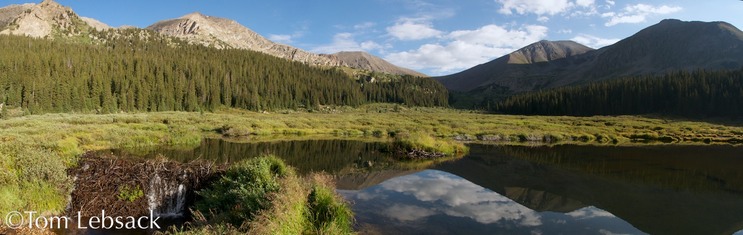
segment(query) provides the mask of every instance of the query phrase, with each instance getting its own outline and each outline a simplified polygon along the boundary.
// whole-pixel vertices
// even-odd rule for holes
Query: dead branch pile
[[[150,203],[147,196],[150,191],[158,189],[150,188],[153,177],[158,177],[163,181],[171,182],[175,180],[184,185],[189,195],[189,200],[193,201],[193,192],[199,189],[223,170],[212,163],[201,161],[182,163],[163,158],[153,159],[143,159],[125,156],[117,156],[93,152],[88,152],[81,157],[77,167],[69,170],[68,174],[75,179],[75,184],[67,214],[75,217],[79,211],[83,217],[100,216],[103,209],[109,216],[140,216],[149,215]]]

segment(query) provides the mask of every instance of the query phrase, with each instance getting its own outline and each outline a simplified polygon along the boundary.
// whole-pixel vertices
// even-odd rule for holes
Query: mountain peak
[[[60,4],[53,0],[43,0],[40,4],[40,6],[54,6],[63,7]]]
[[[225,49],[230,48],[252,50],[287,59],[301,62],[313,65],[330,66],[339,66],[344,65],[342,62],[308,52],[292,47],[275,43],[233,20],[217,17],[204,15],[198,12],[194,12],[183,16],[179,18],[161,21],[146,28],[165,35],[181,38],[191,43],[203,45],[221,49]]]
[[[597,50],[593,50],[577,43],[568,41],[549,42],[541,41],[523,48],[509,55],[455,74],[439,78],[445,86],[451,90],[481,92],[497,91],[502,93],[531,91],[536,90],[630,76],[665,74],[669,72],[703,69],[708,70],[722,70],[739,69],[743,64],[743,32],[728,23],[716,22],[685,21],[669,19],[664,20],[614,44]],[[571,56],[571,59],[559,59]],[[543,63],[535,62],[548,61]]]
[[[54,29],[63,29],[69,32],[75,32],[75,19],[79,17],[69,8],[63,6],[52,0],[44,0],[43,2],[34,5],[18,5],[1,8],[9,14],[4,16],[5,20],[0,20],[7,23],[6,28],[0,32],[0,34],[16,34],[25,35],[33,37],[45,37],[50,35]],[[23,11],[18,12],[17,9],[23,9]],[[27,6],[24,10],[23,7]]]
[[[330,58],[336,58],[346,64],[350,67],[354,68],[399,75],[408,75],[420,77],[428,77],[425,74],[391,64],[383,59],[363,51],[343,51],[330,55],[325,55]]]
[[[542,62],[547,62],[583,54],[593,50],[593,49],[573,41],[553,41],[541,40],[518,50],[508,55],[508,64],[530,64]]]
[[[210,16],[207,16],[197,11],[198,12],[194,12],[183,16],[179,19],[187,19],[196,20],[208,18]]]

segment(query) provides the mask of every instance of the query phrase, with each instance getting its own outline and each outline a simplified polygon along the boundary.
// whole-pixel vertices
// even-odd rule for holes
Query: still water
[[[145,156],[160,155],[184,161],[202,159],[228,163],[266,153],[274,154],[283,158],[301,173],[324,171],[335,175],[340,193],[350,201],[356,214],[357,228],[363,234],[733,234],[743,228],[743,148],[722,146],[696,146],[608,147],[575,146],[535,147],[472,145],[470,154],[459,159],[442,162],[415,163],[394,161],[389,155],[381,151],[385,143],[338,140],[319,140],[249,143],[234,143],[222,140],[207,140],[194,150],[157,150],[139,154]]]

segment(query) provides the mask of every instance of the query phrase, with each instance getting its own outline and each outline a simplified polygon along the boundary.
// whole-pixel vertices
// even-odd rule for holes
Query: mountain
[[[6,7],[0,8],[0,34],[5,34],[24,35],[39,38],[61,36],[76,36],[83,35],[92,27],[86,21],[86,19],[90,22],[96,22],[94,28],[106,28],[105,24],[80,17],[69,8],[61,5],[52,0],[45,0],[39,4],[33,4],[11,5]]]
[[[308,52],[289,46],[272,42],[253,31],[233,20],[217,17],[207,16],[197,12],[183,16],[179,18],[162,21],[156,23],[146,28],[166,35],[180,38],[189,42],[217,48],[230,48],[251,50],[260,52],[279,57],[312,65],[327,66],[341,66],[346,65],[342,62],[335,59]]]
[[[664,20],[659,23],[649,27],[613,45],[596,50],[591,50],[584,46],[573,42],[539,42],[497,59],[456,74],[437,78],[448,88],[453,91],[481,93],[494,90],[509,94],[564,86],[628,76],[665,74],[672,71],[704,69],[709,70],[736,69],[743,66],[743,32],[726,22],[686,22],[678,20]]]
[[[448,89],[455,91],[466,91],[490,85],[495,85],[505,87],[512,91],[527,91],[548,86],[548,83],[552,81],[559,71],[566,67],[572,67],[572,58],[594,51],[593,49],[572,41],[539,41],[485,64],[479,65],[468,70],[455,74],[438,78]]]
[[[348,67],[398,75],[409,75],[423,77],[428,77],[424,74],[393,65],[379,58],[364,52],[343,52],[330,55],[323,55],[311,53],[294,47],[273,42],[233,20],[209,16],[196,12],[175,19],[165,20],[156,23],[146,28],[164,36],[179,38],[191,43],[222,49],[229,48],[251,50],[286,59],[300,62],[311,65],[335,67]],[[68,7],[64,7],[53,0],[45,0],[39,4],[32,3],[17,5],[10,5],[0,9],[0,34],[23,35],[40,38],[55,38],[82,37],[84,42],[90,41],[101,42],[94,37],[88,34],[94,30],[101,31],[108,30],[113,28],[95,19],[79,16]],[[132,27],[123,26],[118,29],[128,29]]]
[[[578,43],[571,41],[549,41],[543,40],[523,48],[508,55],[508,64],[532,64],[542,62],[547,62],[579,55],[593,50],[593,49]]]
[[[349,67],[353,68],[385,73],[399,75],[408,75],[420,77],[428,77],[427,75],[409,69],[396,66],[380,58],[365,52],[357,51],[352,52],[341,52],[329,55],[332,58],[336,58],[349,66]]]
[[[104,23],[92,18],[84,17],[80,17],[83,21],[95,29],[99,31],[108,30],[114,28]]]

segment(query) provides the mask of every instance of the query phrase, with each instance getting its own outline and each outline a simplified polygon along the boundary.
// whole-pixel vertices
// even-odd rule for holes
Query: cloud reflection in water
[[[435,170],[427,170],[415,174],[394,178],[372,187],[358,191],[341,191],[348,199],[354,202],[354,209],[360,223],[373,227],[386,233],[408,233],[412,232],[425,233],[463,233],[470,234],[483,233],[536,234],[557,232],[564,233],[599,234],[644,234],[626,222],[606,211],[593,207],[586,207],[569,213],[547,212],[538,212],[517,203],[511,199],[452,174]]]

